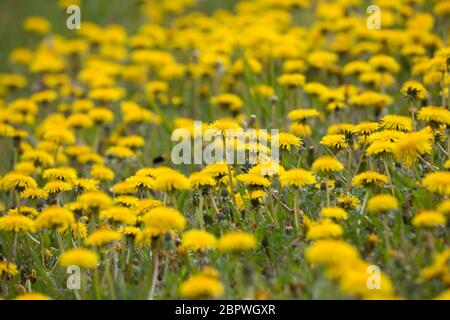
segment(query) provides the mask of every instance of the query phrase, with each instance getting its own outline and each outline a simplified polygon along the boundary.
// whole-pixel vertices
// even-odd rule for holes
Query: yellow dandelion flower
[[[305,237],[309,240],[314,240],[334,238],[339,238],[343,235],[343,230],[341,226],[337,224],[326,220],[321,222],[313,224],[309,229]]]
[[[161,201],[153,199],[140,199],[137,204],[137,208],[136,208],[139,215],[143,215],[149,211],[150,210],[154,208],[160,207],[164,207],[164,203]]]
[[[145,228],[145,229],[141,231],[141,230],[138,231],[135,237],[135,244],[138,246],[142,246],[149,245],[153,239],[154,238],[158,237],[160,235],[158,230],[154,228]]]
[[[243,106],[243,102],[240,97],[236,95],[228,93],[224,93],[226,94],[222,94],[212,97],[210,101],[212,103],[211,104],[220,106],[228,109],[232,111],[236,111],[240,110]]]
[[[321,240],[316,242],[306,249],[305,257],[308,262],[313,265],[323,265],[328,266],[359,259],[359,254],[357,250],[351,245],[341,240],[332,240],[328,239],[326,240]]]
[[[209,175],[203,172],[197,172],[192,174],[189,178],[190,185],[194,188],[205,188],[212,187],[216,185],[216,181]]]
[[[183,233],[182,238],[182,243],[185,248],[192,251],[203,251],[209,249],[215,248],[217,241],[214,235],[208,232],[201,230],[190,230]]]
[[[421,227],[430,228],[434,227],[443,226],[446,224],[446,220],[445,216],[441,213],[436,211],[422,211],[416,215],[412,220],[412,224],[417,227]]]
[[[75,248],[77,249],[72,249],[65,252],[61,256],[59,262],[60,265],[66,267],[73,265],[75,265],[85,269],[92,269],[97,268],[99,262],[99,258],[96,252],[88,249],[82,248]]]
[[[220,119],[222,120],[217,120],[212,123],[208,126],[208,129],[215,130],[223,136],[226,136],[227,132],[227,131],[231,131],[240,130],[242,129],[240,125],[234,120],[230,119]]]
[[[9,59],[12,62],[18,64],[26,65],[30,63],[31,62],[33,58],[33,54],[29,49],[25,48],[15,48],[11,53]]]
[[[12,277],[18,274],[18,272],[17,265],[16,265],[13,263],[5,261],[0,261],[0,277],[4,277],[5,275],[8,277]]]
[[[136,189],[134,183],[133,183],[130,181],[121,181],[123,182],[119,182],[113,185],[112,189],[115,194],[122,195],[130,195],[136,193]],[[152,183],[151,186],[153,183],[152,181]]]
[[[274,148],[275,147],[284,150],[290,151],[292,146],[293,147],[298,148],[302,146],[303,144],[300,138],[290,133],[282,132],[273,136],[272,135],[271,141],[273,141]]]
[[[424,121],[430,124],[434,124],[436,126],[442,124],[449,126],[450,126],[450,112],[447,108],[436,106],[428,106],[420,109],[417,115],[417,119]]]
[[[21,159],[25,161],[30,161],[34,166],[39,167],[43,167],[45,168],[53,165],[54,163],[54,158],[47,152],[43,150],[28,150],[23,153]]]
[[[299,121],[299,122],[312,118],[317,118],[321,116],[320,112],[318,110],[310,108],[311,109],[297,109],[293,110],[288,113],[288,118],[292,121]]]
[[[98,189],[99,181],[92,179],[80,178],[75,181],[75,186],[77,186],[82,192],[93,191],[97,190]]]
[[[376,70],[381,72],[385,72],[398,73],[400,69],[400,65],[395,61],[395,59],[389,56],[380,54],[374,56],[370,58],[368,62],[370,66]]]
[[[254,92],[258,95],[262,97],[269,98],[273,96],[274,94],[274,90],[271,86],[263,84],[258,84],[260,85],[257,85],[252,88]]]
[[[241,174],[236,177],[237,179],[246,185],[254,187],[266,187],[270,186],[270,181],[266,178],[257,174],[253,173],[247,173],[245,174]]]
[[[358,187],[365,187],[382,184],[386,184],[389,182],[388,177],[384,175],[377,172],[370,171],[366,171],[359,174],[353,177],[352,181],[352,185]]]
[[[347,219],[348,215],[348,214],[343,208],[339,207],[326,207],[322,208],[320,213],[321,217],[326,218],[339,220],[343,220]]]
[[[442,292],[437,296],[433,299],[438,300],[450,300],[450,289],[448,289]],[[449,7],[448,11],[450,12],[450,4]]]
[[[340,280],[340,290],[345,293],[348,294],[361,297],[365,299],[369,299],[379,297],[392,296],[394,291],[392,283],[388,276],[383,273],[380,274],[379,283],[379,288],[370,288],[367,284],[368,279],[367,266],[366,268],[356,269],[358,270],[351,269],[344,273]]]
[[[296,188],[300,188],[304,186],[309,185],[316,183],[316,177],[310,172],[303,169],[292,169],[285,171],[280,177],[280,182],[282,186],[292,186]]]
[[[218,244],[218,249],[223,252],[237,252],[250,250],[255,248],[257,244],[255,239],[253,235],[243,232],[235,231],[237,232],[230,232],[225,234],[219,239]]]
[[[30,293],[26,293],[21,295],[19,295],[14,299],[17,300],[51,300],[51,298],[50,297],[40,293],[34,292]]]
[[[369,156],[380,156],[393,153],[394,143],[386,141],[375,141],[368,146],[366,150],[366,155]]]
[[[158,207],[151,209],[144,215],[142,219],[146,227],[154,229],[157,235],[162,235],[172,230],[182,231],[186,224],[186,219],[176,209],[164,207]]]
[[[313,163],[311,169],[313,172],[320,173],[326,173],[342,171],[344,167],[340,161],[335,158],[331,156],[324,156],[317,158]]]
[[[269,177],[278,176],[282,174],[286,170],[276,161],[274,161],[269,158],[268,159],[262,158],[260,162],[252,167],[247,173],[261,175],[265,177]]]
[[[446,196],[450,196],[450,172],[446,171],[439,171],[437,172],[433,172],[426,175],[422,181],[422,185],[431,192],[441,195]]]
[[[87,115],[83,113],[77,113],[70,115],[66,120],[66,124],[68,128],[78,130],[84,128],[89,128],[93,126],[93,122],[91,118]]]
[[[393,104],[393,98],[388,95],[373,91],[366,91],[359,94],[353,96],[349,99],[349,103],[356,106],[361,107],[374,107],[378,109],[382,109],[389,105]]]
[[[58,145],[62,145],[65,144],[69,145],[75,143],[75,136],[73,132],[65,128],[54,128],[56,129],[51,129],[46,131],[43,136],[45,140],[50,141]]]
[[[248,191],[244,196],[244,198],[252,201],[252,203],[262,203],[267,196],[267,193],[261,190],[256,190],[249,193],[251,194],[248,194]]]
[[[102,165],[100,165],[96,164],[98,165],[93,165],[91,171],[91,176],[95,179],[101,181],[113,180],[115,175],[113,171],[107,167]]]
[[[109,102],[113,102],[117,101],[121,99],[125,96],[125,92],[124,88],[118,87],[101,87],[103,88],[98,88],[94,89],[89,92],[88,97],[95,100]]]
[[[399,205],[397,199],[391,195],[385,194],[381,195],[378,195],[374,196],[368,201],[367,208],[369,212],[384,212],[398,209]]]
[[[447,216],[450,216],[450,199],[446,199],[448,200],[445,200],[440,203],[439,204],[437,208],[437,212],[438,211]]]
[[[126,179],[126,183],[128,183],[132,186],[134,191],[133,193],[139,190],[146,190],[146,189],[150,190],[154,188],[154,185],[155,181],[152,177],[141,175],[136,175],[130,177]]]
[[[52,206],[47,208],[36,218],[35,223],[36,229],[39,230],[45,228],[49,229],[54,228],[60,228],[65,229],[72,225],[75,222],[73,213],[67,209],[55,206]]]
[[[90,118],[94,121],[94,123],[98,125],[111,123],[114,119],[114,113],[110,110],[106,108],[101,107],[90,109],[88,114]]]
[[[49,21],[43,17],[37,16],[31,16],[27,18],[26,18],[23,24],[24,29],[27,31],[35,33],[42,35],[48,33],[51,29],[51,25]]]
[[[446,169],[449,169],[450,171],[450,160],[447,160],[444,165],[445,170]]]
[[[26,199],[47,199],[48,195],[48,194],[45,190],[38,188],[32,189],[34,188],[28,188],[21,192],[20,197]]]
[[[90,191],[84,193],[79,196],[77,200],[83,208],[85,210],[89,211],[93,211],[101,209],[105,209],[112,205],[112,200],[108,195],[101,191]]]
[[[110,157],[120,159],[133,158],[135,155],[134,151],[127,147],[121,146],[111,146],[113,147],[109,147],[106,151],[106,155]]]
[[[227,170],[227,165],[224,163],[216,163],[214,164],[210,164],[205,167],[202,171],[203,173],[207,174],[216,179],[219,179],[227,175],[228,169]]]
[[[76,222],[71,225],[71,227],[72,235],[77,239],[85,239],[87,235],[87,226],[82,222]]]
[[[130,208],[134,208],[138,205],[139,201],[139,200],[137,197],[124,195],[122,196],[118,196],[113,200],[114,204],[118,204],[118,205]]]
[[[99,229],[94,231],[85,239],[84,243],[89,246],[101,246],[109,244],[115,241],[116,241],[120,240],[122,236],[119,232],[107,229]]]
[[[145,139],[138,135],[130,135],[128,136],[122,137],[118,139],[117,143],[119,146],[123,146],[127,147],[131,149],[135,149],[143,147],[145,144]]]
[[[397,141],[401,139],[405,134],[404,132],[392,130],[381,130],[383,131],[376,132],[368,136],[367,140],[369,143],[380,142],[388,142],[392,143]]]
[[[417,160],[420,155],[430,154],[432,149],[432,145],[433,137],[430,127],[427,127],[422,130],[417,132],[411,132],[406,134],[396,142],[393,147],[393,152],[397,160],[403,163],[407,168],[411,167],[413,163]]]
[[[48,194],[55,194],[68,191],[71,191],[73,187],[71,184],[62,181],[54,180],[56,181],[51,181],[46,184],[43,188],[44,192],[45,192]]]
[[[5,175],[0,181],[0,185],[2,189],[7,190],[12,190],[23,191],[26,189],[35,189],[37,188],[37,184],[35,180],[30,176],[21,173],[11,172]]]
[[[190,184],[189,179],[182,174],[175,171],[169,175],[159,175],[154,181],[154,190],[166,192],[171,192],[175,190],[187,190],[191,188]]]
[[[60,167],[58,168],[52,168],[44,170],[42,177],[47,180],[52,181],[56,180],[64,182],[71,184],[75,184],[74,183],[77,178],[77,173],[75,169],[68,167]]]
[[[401,89],[401,94],[411,99],[416,100],[423,100],[427,98],[428,94],[425,88],[420,82],[414,81],[408,81],[403,84],[403,85]]]
[[[382,118],[380,126],[385,130],[393,130],[407,132],[412,131],[412,120],[408,117],[397,115],[387,115]]]
[[[25,216],[30,218],[34,218],[38,215],[38,211],[34,208],[26,206],[21,206],[16,208],[8,210],[8,215],[15,215],[13,214]]]
[[[440,278],[440,277],[444,278],[449,272],[448,268],[448,264],[450,261],[450,249],[446,248],[441,252],[434,255],[433,259],[433,263],[429,266],[421,270],[419,278],[420,281],[425,281],[430,280],[434,278]]]
[[[123,224],[128,225],[133,225],[136,223],[137,217],[135,212],[130,209],[126,207],[120,206],[113,206],[100,212],[100,219],[106,219],[114,222]]]
[[[123,234],[132,238],[135,238],[140,231],[140,229],[136,227],[132,226],[123,226],[119,231]]]
[[[377,122],[363,121],[353,127],[353,132],[360,135],[364,136],[368,136],[374,132],[379,128],[379,124]]]
[[[450,13],[450,5],[448,1],[439,1],[435,3],[433,7],[433,11],[436,15],[443,16],[448,16]]]
[[[296,123],[292,123],[289,127],[289,131],[299,137],[307,137],[311,136],[312,132],[312,130],[311,126],[307,124],[300,123],[294,122]]]
[[[29,232],[33,232],[35,228],[35,225],[33,220],[27,217],[20,215],[12,214],[14,215],[8,215],[0,217],[0,231],[9,232],[20,233]]]
[[[213,277],[207,276],[208,275],[198,274],[191,277],[181,284],[180,291],[181,296],[185,298],[192,299],[202,299],[221,296],[224,292],[224,289],[220,281]]]
[[[349,146],[346,140],[345,135],[341,134],[327,134],[329,135],[325,135],[320,141],[320,145],[321,144],[333,149],[338,150],[344,149],[349,147]]]
[[[291,88],[303,87],[305,84],[305,76],[301,74],[295,73],[293,74],[282,74],[282,75],[278,77],[278,83],[283,86],[285,86]]]

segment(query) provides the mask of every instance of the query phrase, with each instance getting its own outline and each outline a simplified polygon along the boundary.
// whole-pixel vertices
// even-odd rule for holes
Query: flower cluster
[[[213,298],[342,299],[449,298],[450,136],[450,93],[449,0],[375,1],[382,9],[382,30],[368,30],[365,17],[360,15],[365,1],[331,0],[241,0],[228,7],[213,0],[141,0],[129,5],[135,16],[103,23],[83,20],[82,27],[66,36],[56,33],[53,17],[28,16],[23,23],[27,46],[14,46],[0,76],[0,299],[142,299]],[[206,164],[192,158],[190,164],[177,165],[172,159],[175,148],[171,137],[180,132],[190,133],[186,150],[219,146],[226,154],[225,159]],[[65,268],[80,267],[81,288],[66,291]],[[244,141],[231,136],[230,130],[247,131],[258,132]],[[229,161],[229,149],[247,152],[242,162]],[[109,18],[122,15],[114,0],[104,10]],[[60,0],[60,7],[76,4],[89,11],[88,1]],[[276,149],[280,157],[270,157]]]

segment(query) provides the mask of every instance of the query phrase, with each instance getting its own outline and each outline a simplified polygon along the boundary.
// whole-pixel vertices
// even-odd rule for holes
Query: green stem
[[[383,226],[384,232],[384,238],[386,249],[387,256],[389,256],[389,252],[391,249],[391,247],[389,237],[390,232],[388,223],[387,218],[389,217],[385,216],[381,218]]]
[[[413,131],[415,131],[416,127],[415,113],[416,109],[415,111],[415,105],[414,100],[411,99],[410,102],[410,111],[412,122]]]
[[[152,259],[153,266],[152,268],[152,272],[151,285],[149,293],[148,300],[153,300],[158,276],[159,266],[159,252],[161,239],[158,239],[155,247],[154,252]]]
[[[328,183],[325,179],[326,195],[326,201],[328,208],[330,205],[330,190],[328,184]]]
[[[446,73],[444,72],[442,73],[441,84],[442,91],[441,95],[442,107],[446,108],[445,107],[447,106],[446,103],[445,85],[445,77]]]
[[[6,265],[7,263],[7,270],[14,256],[15,249],[17,241],[18,234],[15,232],[14,231],[12,243],[9,249],[7,260]],[[3,291],[5,296],[9,295],[8,294],[8,287],[6,283],[7,279],[7,272],[5,271],[3,275],[2,282]]]
[[[116,297],[114,284],[111,271],[111,264],[112,254],[110,253],[109,252],[108,257],[105,266],[105,276],[108,283],[109,288],[111,297],[112,300],[116,300]]]
[[[435,147],[436,139],[435,141],[434,131],[432,134],[432,141],[431,150],[430,159],[430,163],[434,168],[435,160]]]
[[[93,278],[94,290],[95,298],[96,300],[100,300],[101,298],[99,283],[99,278],[98,271],[96,268],[93,273]]]
[[[383,159],[384,167],[385,167],[386,175],[388,176],[389,182],[390,187],[392,195],[395,196],[395,190],[393,185],[392,180],[390,173],[389,167],[387,163],[386,159]]]
[[[230,189],[231,197],[233,204],[234,208],[237,208],[237,204],[234,191],[234,187],[232,177],[231,169],[231,165],[229,164],[227,164],[228,177]]]
[[[93,149],[95,152],[99,152],[100,138],[102,134],[102,126],[100,125],[96,127],[95,136],[94,142]]]
[[[299,220],[298,216],[299,214],[298,209],[299,193],[299,189],[295,189],[294,194],[294,214],[296,230],[298,231],[299,229]]]
[[[63,240],[59,232],[55,230],[56,237],[60,251],[60,253],[63,253],[65,250],[65,248]]]
[[[219,216],[220,212],[215,201],[213,194],[211,192],[209,193],[211,201],[213,205],[213,207],[217,216],[218,214]]]
[[[352,175],[352,170],[353,154],[353,150],[351,145],[349,146],[348,163],[348,170],[347,187],[347,191],[349,191],[351,187]]]
[[[367,190],[365,195],[363,201],[360,211],[360,217],[359,217],[361,220],[361,217],[363,214],[365,210],[366,205],[369,197],[369,190]]]
[[[204,228],[203,210],[203,203],[204,201],[203,196],[204,195],[200,194],[199,201],[199,203],[197,211],[197,216],[198,220],[199,228],[203,230]]]

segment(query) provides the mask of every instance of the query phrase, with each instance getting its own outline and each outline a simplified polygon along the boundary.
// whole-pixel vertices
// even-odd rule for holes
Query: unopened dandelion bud
[[[198,50],[193,50],[191,54],[191,57],[193,61],[191,62],[195,63],[199,62],[198,61],[199,56],[200,58],[200,51]]]
[[[255,125],[256,121],[256,115],[252,114],[251,116],[250,114],[250,119],[248,123],[248,127],[253,127]]]
[[[270,102],[272,105],[276,105],[278,102],[278,98],[279,100],[278,96],[274,95],[270,97]]]
[[[200,195],[198,191],[194,191],[192,197],[192,199],[193,205],[197,207],[199,204],[199,199]]]
[[[311,165],[314,161],[315,160],[314,155],[314,150],[315,150],[314,146],[310,146],[308,149],[308,154],[307,158],[308,160],[308,164]]]
[[[291,234],[293,229],[293,227],[289,225],[290,226],[286,226],[285,230],[286,234]]]

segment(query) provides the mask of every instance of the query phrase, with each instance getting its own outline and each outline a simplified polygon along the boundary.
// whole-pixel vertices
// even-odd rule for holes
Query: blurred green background
[[[21,46],[26,46],[30,39],[30,35],[26,34],[21,27],[26,17],[36,15],[40,15],[46,17],[52,24],[52,28],[55,32],[68,36],[73,31],[66,29],[66,19],[68,16],[63,9],[59,7],[56,0],[0,0],[0,71],[4,71],[9,53],[13,48]],[[81,21],[92,21],[99,24],[118,23],[122,24],[130,31],[134,32],[142,21],[139,12],[139,0],[81,0]],[[226,8],[230,9],[237,0],[198,0],[197,9],[207,12],[211,12],[218,8]]]
[[[14,48],[20,46],[26,46],[29,40],[30,35],[24,32],[22,26],[26,17],[36,15],[45,16],[52,24],[52,29],[57,33],[69,36],[73,31],[66,29],[66,20],[68,16],[64,10],[57,5],[57,0],[0,0],[0,37],[1,41],[0,60],[0,69],[5,68],[9,52]],[[139,21],[139,14],[138,5],[136,0],[86,0],[82,1],[81,12],[81,20],[84,21],[90,20],[100,24],[109,23],[119,23],[126,26],[127,29],[136,28]]]

